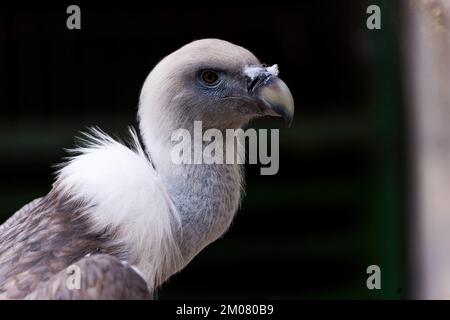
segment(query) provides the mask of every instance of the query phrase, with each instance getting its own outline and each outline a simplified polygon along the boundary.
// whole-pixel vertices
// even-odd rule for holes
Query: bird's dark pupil
[[[217,79],[217,75],[213,72],[209,71],[205,71],[207,72],[204,72],[203,78],[205,82],[210,84],[214,83]]]

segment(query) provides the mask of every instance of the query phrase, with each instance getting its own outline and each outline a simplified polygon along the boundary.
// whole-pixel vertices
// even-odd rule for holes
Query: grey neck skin
[[[172,144],[169,139],[159,144],[158,148],[153,153],[150,145],[148,151],[155,166],[163,181],[172,200],[180,215],[182,232],[175,232],[185,265],[206,246],[221,236],[228,228],[239,206],[241,194],[241,186],[243,179],[243,169],[241,164],[174,164],[170,157],[170,153]]]

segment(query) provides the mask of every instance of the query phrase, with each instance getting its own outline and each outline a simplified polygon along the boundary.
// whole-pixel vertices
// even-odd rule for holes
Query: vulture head
[[[192,126],[193,121],[202,121],[203,128],[214,128],[219,129],[240,128],[254,118],[268,115],[282,117],[289,126],[293,118],[294,107],[293,98],[287,86],[278,76],[278,66],[267,67],[260,62],[249,50],[226,41],[215,39],[205,39],[192,42],[177,50],[160,61],[148,76],[142,89],[139,112],[140,128],[145,136],[151,136],[172,129]]]

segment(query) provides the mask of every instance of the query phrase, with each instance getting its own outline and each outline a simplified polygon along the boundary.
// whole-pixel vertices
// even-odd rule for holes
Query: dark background
[[[97,125],[111,134],[124,135],[129,124],[136,125],[135,116],[140,89],[147,74],[161,58],[192,40],[208,37],[221,38],[246,47],[265,63],[279,63],[282,78],[292,90],[296,105],[296,115],[291,129],[284,128],[281,122],[269,119],[253,122],[252,127],[280,128],[280,172],[274,176],[260,176],[258,165],[248,166],[246,197],[228,234],[207,248],[184,270],[162,287],[160,298],[402,298],[408,296],[405,242],[406,183],[405,134],[401,96],[398,19],[399,13],[396,1],[324,1],[310,0],[295,4],[269,3],[206,5],[146,5],[129,3],[93,5],[77,1],[55,5],[39,4],[0,8],[0,222],[4,220],[27,202],[48,192],[54,178],[54,167],[66,154],[63,149],[73,147],[74,136],[87,127]],[[382,30],[371,31],[366,28],[366,7],[376,3],[382,8]],[[382,273],[382,290],[369,291],[366,287],[366,267],[372,264],[380,265]],[[67,30],[65,10],[70,3],[81,6],[82,30]]]

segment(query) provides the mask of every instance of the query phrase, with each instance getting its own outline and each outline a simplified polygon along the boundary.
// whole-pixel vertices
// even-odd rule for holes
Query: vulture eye
[[[201,73],[201,78],[202,82],[209,86],[213,86],[217,84],[219,80],[219,75],[217,72],[210,70],[206,70]]]

